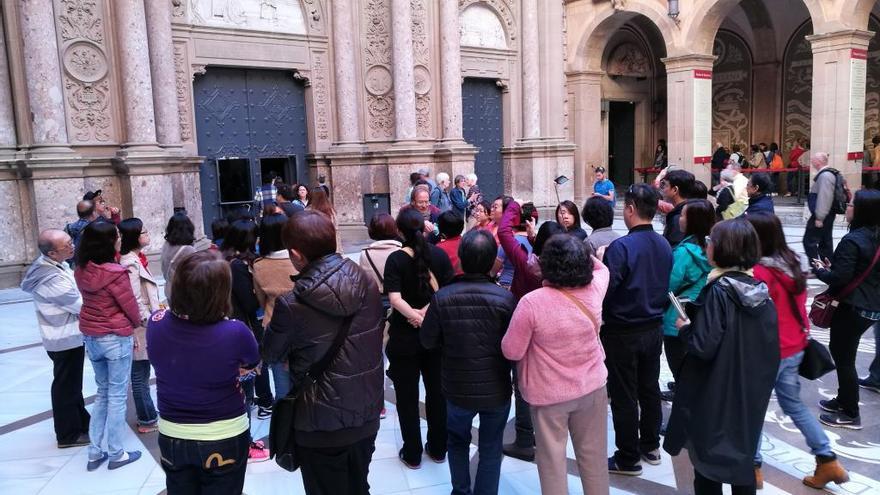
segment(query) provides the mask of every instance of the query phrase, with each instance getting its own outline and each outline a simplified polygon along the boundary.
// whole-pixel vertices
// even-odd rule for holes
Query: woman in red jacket
[[[780,350],[780,364],[774,388],[779,405],[785,414],[789,416],[802,434],[816,459],[817,466],[813,476],[804,477],[803,484],[820,490],[830,481],[840,484],[849,480],[848,475],[831,449],[829,439],[817,421],[800,399],[800,385],[798,369],[803,359],[808,336],[809,326],[806,311],[806,277],[802,269],[799,257],[787,245],[780,220],[773,214],[757,214],[747,218],[756,230],[761,241],[761,259],[754,269],[754,277],[768,286],[770,295],[777,309]],[[762,459],[759,446],[755,459],[757,485],[761,489],[762,479],[760,468]]]
[[[116,226],[108,221],[97,220],[85,226],[76,253],[75,281],[84,299],[80,314],[80,330],[84,335],[84,344],[94,370],[97,389],[89,432],[91,442],[87,470],[94,471],[109,459],[109,469],[116,469],[139,459],[141,455],[140,451],[124,451],[122,443],[126,425],[126,402],[130,378],[133,349],[133,329],[143,324],[126,268],[115,262],[120,246],[120,238]],[[106,431],[108,451],[101,448]]]

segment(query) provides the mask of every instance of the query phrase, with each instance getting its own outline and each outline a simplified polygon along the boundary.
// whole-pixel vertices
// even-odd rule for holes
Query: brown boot
[[[849,481],[849,477],[848,473],[836,458],[823,462],[817,457],[816,459],[817,465],[813,476],[808,476],[803,479],[803,483],[807,486],[818,489],[824,488],[827,483],[832,481],[838,484],[841,484]]]
[[[763,475],[761,469],[761,467],[756,465],[754,468],[756,485],[756,489],[759,490],[763,489],[763,481],[764,483]]]

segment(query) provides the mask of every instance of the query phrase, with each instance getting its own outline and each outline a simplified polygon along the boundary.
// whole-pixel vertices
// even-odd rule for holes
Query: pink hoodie
[[[607,371],[604,364],[605,355],[599,337],[599,330],[583,312],[558,289],[546,285],[541,288],[526,294],[520,301],[514,313],[507,332],[502,341],[502,353],[510,360],[517,361],[519,386],[526,401],[536,406],[557,404],[581,397],[603,387],[607,380]],[[602,303],[609,284],[609,271],[598,259],[594,258],[593,280],[588,286],[574,289],[564,289],[581,301],[600,323],[602,316]]]

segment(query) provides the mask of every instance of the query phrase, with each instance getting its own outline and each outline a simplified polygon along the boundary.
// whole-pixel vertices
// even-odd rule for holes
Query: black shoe
[[[503,454],[509,457],[518,459],[527,462],[534,462],[535,452],[535,447],[525,447],[519,446],[513,443],[503,445]]]
[[[674,402],[675,392],[671,390],[668,391],[664,391],[660,393],[661,400],[665,402]]]
[[[58,443],[58,448],[61,449],[77,447],[85,446],[90,444],[90,439],[87,433],[83,433],[78,436],[77,439],[72,442]]]
[[[828,400],[819,400],[819,407],[823,410],[827,412],[834,413],[842,412],[842,409],[837,399],[836,398]]]
[[[836,412],[838,413],[822,414],[819,417],[819,421],[827,426],[843,428],[855,430],[861,430],[862,428],[860,418],[859,416],[852,417],[842,412]]]
[[[257,407],[257,418],[262,420],[270,418],[272,414],[272,405],[266,406],[261,406],[263,405]]]
[[[667,388],[669,391],[674,392],[675,390],[675,382],[673,381],[669,381],[671,382],[667,382]]]
[[[97,469],[107,460],[109,456],[107,452],[103,452],[100,458],[93,460],[89,460],[87,464],[87,471],[91,472]]]
[[[108,465],[108,470],[114,470],[136,461],[141,457],[141,451],[132,451],[127,453],[127,458],[123,460],[115,461],[110,461]]]
[[[403,450],[402,448],[399,452],[398,457],[401,463],[408,468],[412,470],[417,470],[421,468],[421,464],[419,463],[411,463],[405,460],[403,454]]]
[[[641,458],[646,462],[651,465],[661,465],[661,454],[659,449],[646,453],[641,453]]]
[[[428,445],[427,442],[424,446],[424,450],[428,457],[434,462],[440,464],[445,462],[446,460],[446,455],[439,456],[439,457],[432,454],[430,448],[429,450]]]
[[[609,473],[630,476],[640,476],[642,473],[642,469],[641,465],[627,466],[619,465],[616,461],[615,456],[608,457],[608,467]]]
[[[880,384],[870,381],[870,378],[863,379],[858,379],[858,383],[860,387],[871,391],[876,393],[880,393]]]

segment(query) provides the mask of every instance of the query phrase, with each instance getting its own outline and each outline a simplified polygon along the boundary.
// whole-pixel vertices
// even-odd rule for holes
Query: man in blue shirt
[[[595,168],[595,177],[593,197],[599,197],[609,202],[613,209],[616,196],[614,184],[610,180],[606,178],[606,169],[601,166]]]
[[[663,315],[668,305],[667,292],[672,266],[672,250],[668,242],[653,230],[652,220],[657,210],[659,194],[648,184],[637,184],[630,187],[625,196],[623,215],[629,234],[612,242],[605,251],[604,263],[610,270],[609,285],[603,305],[603,324],[600,334],[606,357],[605,362],[608,373],[608,385],[617,450],[608,460],[609,471],[616,474],[641,475],[641,459],[653,465],[660,464],[659,431],[662,418],[659,381]]]

